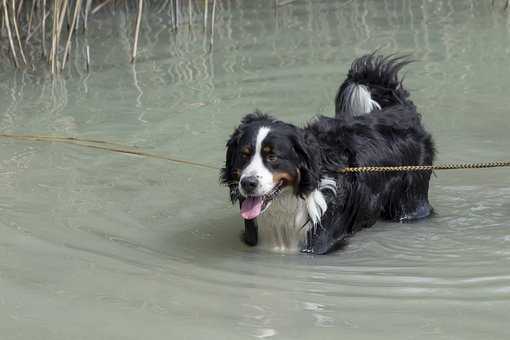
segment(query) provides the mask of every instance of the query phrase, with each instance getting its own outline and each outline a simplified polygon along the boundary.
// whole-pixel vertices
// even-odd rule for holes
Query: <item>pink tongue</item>
[[[250,220],[256,218],[260,213],[262,208],[263,202],[263,201],[262,197],[248,197],[242,202],[241,207],[241,216],[245,219]]]

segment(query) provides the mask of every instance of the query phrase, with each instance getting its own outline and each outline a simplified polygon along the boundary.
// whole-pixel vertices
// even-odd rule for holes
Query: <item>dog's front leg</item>
[[[301,252],[307,254],[316,254],[318,255],[327,253],[330,247],[328,240],[328,236],[326,230],[313,230],[311,229],[306,232],[306,237],[301,248]]]
[[[306,231],[306,236],[303,242],[301,250],[300,249],[301,253],[309,254],[313,254],[314,253],[313,244],[313,236],[314,238],[313,231],[310,229]]]
[[[251,220],[244,220],[245,226],[245,230],[243,236],[243,240],[247,245],[252,246],[256,246],[258,242],[258,226],[255,218]]]

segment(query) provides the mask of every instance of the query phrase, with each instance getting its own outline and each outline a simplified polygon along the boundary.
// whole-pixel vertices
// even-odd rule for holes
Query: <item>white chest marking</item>
[[[298,197],[293,193],[291,188],[284,189],[278,197],[274,200],[266,211],[257,218],[259,230],[258,233],[260,247],[277,252],[284,253],[297,253],[305,244],[307,235],[307,231],[320,225],[322,216],[327,211],[327,204],[324,196],[321,190],[329,190],[336,196],[336,180],[325,176],[321,181],[318,188],[311,193],[304,199]]]
[[[295,253],[300,250],[306,237],[306,233],[311,223],[308,216],[306,201],[295,196],[290,188],[286,188],[264,213],[257,218],[258,226],[259,246],[262,248],[283,253]]]

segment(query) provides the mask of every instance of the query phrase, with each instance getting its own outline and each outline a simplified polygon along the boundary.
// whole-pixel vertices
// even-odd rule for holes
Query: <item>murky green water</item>
[[[70,146],[0,140],[0,338],[5,339],[239,339],[257,338],[298,339],[504,339],[510,338],[510,173],[508,169],[438,173],[431,186],[431,201],[439,214],[428,221],[406,225],[382,223],[355,236],[344,251],[321,257],[278,255],[247,248],[238,239],[242,227],[237,208],[231,207],[214,171]],[[224,142],[242,115],[258,107],[292,123],[303,123],[317,113],[332,115],[334,94],[353,58],[377,48],[386,53],[409,53],[419,61],[407,69],[406,81],[430,131],[436,138],[440,161],[472,161],[510,158],[510,97],[507,92],[510,76],[510,14],[490,7],[490,1],[380,1],[299,1],[279,9],[275,19],[271,1],[222,1],[217,12],[215,44],[212,54],[205,54],[204,39],[198,20],[193,31],[171,32],[169,17],[156,8],[144,18],[139,61],[134,67],[128,63],[133,17],[118,9],[114,22],[96,16],[89,37],[93,64],[91,74],[85,74],[83,58],[76,58],[64,78],[53,80],[41,73],[16,73],[5,63],[0,64],[0,131],[5,132],[54,134],[106,139],[162,153],[213,164],[222,163]],[[76,48],[83,50],[83,39]]]

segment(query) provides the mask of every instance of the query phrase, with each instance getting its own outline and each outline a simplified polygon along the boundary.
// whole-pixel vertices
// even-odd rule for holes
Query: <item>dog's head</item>
[[[283,188],[292,187],[295,195],[303,197],[309,194],[318,187],[320,179],[319,167],[320,157],[320,151],[316,140],[303,129],[274,119],[266,114],[255,112],[244,117],[240,125],[234,132],[227,143],[226,159],[225,166],[221,171],[221,182],[230,187],[230,195],[233,203],[239,200],[241,204],[241,216],[245,219],[254,219],[267,209]]]

